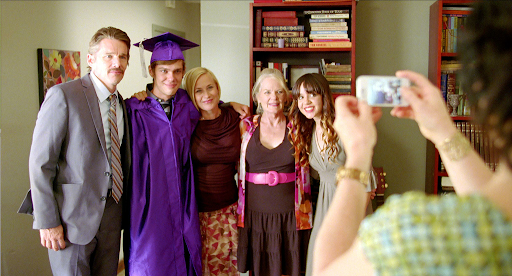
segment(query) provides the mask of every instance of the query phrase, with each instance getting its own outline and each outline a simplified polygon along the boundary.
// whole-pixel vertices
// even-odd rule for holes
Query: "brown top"
[[[191,151],[193,162],[193,166],[197,204],[200,212],[209,212],[221,209],[236,202],[238,198],[238,190],[234,176],[236,173],[236,165],[239,159],[241,143],[238,114],[230,107],[221,107],[221,115],[217,118],[213,120],[200,120],[191,139]]]

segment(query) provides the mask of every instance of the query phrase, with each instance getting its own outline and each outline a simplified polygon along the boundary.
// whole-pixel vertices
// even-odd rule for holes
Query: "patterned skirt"
[[[200,212],[199,214],[202,245],[202,264],[204,276],[213,275],[239,275],[237,268],[237,248],[238,242],[237,219],[236,208],[237,210],[237,202],[222,209],[210,212]]]

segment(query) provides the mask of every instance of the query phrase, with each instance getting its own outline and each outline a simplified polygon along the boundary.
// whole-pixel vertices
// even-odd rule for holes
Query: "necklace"
[[[315,136],[316,140],[315,138],[316,145],[319,151],[322,156],[322,158],[325,152],[325,145],[323,146],[320,145],[320,141],[322,141],[321,138],[322,140],[322,136],[320,133],[320,138],[318,132],[315,127]]]

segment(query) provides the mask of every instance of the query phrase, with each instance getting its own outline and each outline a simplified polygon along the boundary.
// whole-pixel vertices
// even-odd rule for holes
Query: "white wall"
[[[133,42],[151,37],[152,23],[185,32],[188,39],[200,43],[200,16],[199,3],[176,1],[176,9],[165,8],[165,1],[1,1],[1,96],[0,127],[2,131],[1,196],[1,269],[2,275],[51,275],[46,251],[39,243],[39,233],[31,229],[33,220],[30,216],[15,214],[29,186],[27,162],[32,133],[38,111],[37,48],[76,50],[81,51],[82,75],[86,73],[86,57],[89,40],[97,29],[106,26],[115,26],[127,32]],[[145,84],[153,80],[141,78],[140,60],[137,46],[130,49],[130,65],[123,80],[117,88],[126,97],[145,88]],[[200,66],[200,48],[187,51],[187,66]],[[149,63],[150,54],[146,53],[146,62]]]
[[[201,66],[208,68],[215,74],[219,81],[221,88],[221,99],[226,102],[233,101],[249,105],[250,86],[249,59],[249,5],[252,1],[243,0],[241,1],[201,1],[201,41],[202,45],[201,60]]]

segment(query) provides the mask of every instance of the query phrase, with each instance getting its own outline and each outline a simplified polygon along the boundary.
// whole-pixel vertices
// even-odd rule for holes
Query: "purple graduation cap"
[[[141,60],[143,73],[144,77],[146,72],[143,52],[144,49],[152,52],[150,64],[155,61],[159,61],[184,60],[183,51],[199,46],[199,45],[195,43],[174,34],[168,32],[142,41],[133,45],[141,48]],[[140,46],[142,43],[142,47]]]
[[[163,60],[165,61],[170,60],[175,60],[184,59],[182,51],[193,48],[199,46],[199,45],[195,43],[174,34],[168,32],[163,34],[162,34],[135,44],[133,45],[138,47],[142,42],[143,49],[147,50],[152,52],[151,62]]]

